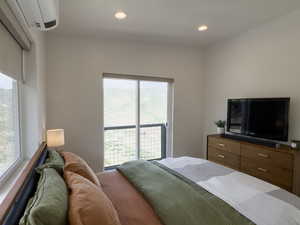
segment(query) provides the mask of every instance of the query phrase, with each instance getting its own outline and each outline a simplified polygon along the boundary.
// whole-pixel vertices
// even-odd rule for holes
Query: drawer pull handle
[[[221,147],[225,147],[225,144],[219,143],[218,145]]]
[[[269,158],[269,155],[268,154],[258,153],[258,156],[265,158]]]
[[[221,158],[225,158],[225,156],[220,154],[218,154],[217,157]]]
[[[260,171],[263,172],[267,172],[269,170],[262,168],[256,168]]]

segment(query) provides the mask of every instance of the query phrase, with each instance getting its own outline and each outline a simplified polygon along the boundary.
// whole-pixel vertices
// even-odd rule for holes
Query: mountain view
[[[110,166],[120,164],[127,161],[137,159],[136,132],[137,110],[137,100],[138,86],[137,81],[131,80],[109,79],[104,79],[104,107],[105,141],[105,166]],[[161,138],[162,132],[165,132],[167,120],[167,101],[168,87],[167,83],[160,82],[140,81],[140,119],[141,123],[140,136],[140,158],[145,159],[153,159],[161,157],[161,148],[162,142]]]
[[[0,177],[3,172],[15,161],[17,153],[16,154],[15,137],[16,136],[15,129],[15,114],[16,116],[15,108],[16,108],[14,104],[16,104],[15,98],[13,89],[15,84],[12,79],[4,75],[0,74]]]

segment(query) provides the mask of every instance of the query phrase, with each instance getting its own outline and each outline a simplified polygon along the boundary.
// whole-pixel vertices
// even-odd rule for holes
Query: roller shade
[[[29,51],[31,47],[32,38],[30,33],[28,29],[24,18],[21,16],[22,14],[19,9],[17,5],[16,0],[0,0],[0,20],[2,24],[6,27],[18,43],[23,49]]]
[[[22,50],[18,43],[16,41],[1,23],[0,25],[0,72],[4,74],[13,78],[13,79],[21,81],[22,79]]]
[[[173,83],[174,81],[174,79],[172,78],[168,78],[155,76],[151,76],[135,75],[121,74],[107,73],[103,73],[103,77],[108,78],[125,79],[147,81],[155,81],[164,82]]]

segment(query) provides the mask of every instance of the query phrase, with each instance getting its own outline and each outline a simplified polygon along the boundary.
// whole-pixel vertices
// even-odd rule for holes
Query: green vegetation
[[[220,128],[224,128],[226,124],[226,121],[222,120],[217,120],[219,121],[215,121],[215,125]]]
[[[135,81],[113,80],[107,78],[104,82],[104,120],[105,127],[126,126],[134,126],[136,123],[136,114],[137,110],[136,101],[137,87]],[[120,164],[124,162],[137,159],[136,134],[136,128],[131,128],[123,129],[108,130],[104,131],[105,166],[110,166]],[[141,105],[140,110],[141,110],[140,114],[141,124],[154,124],[159,123],[166,124],[167,120],[167,88],[166,84],[159,84],[151,82],[141,82],[140,101]],[[141,140],[140,158],[145,159],[161,158],[161,126],[156,127],[141,128]]]
[[[15,134],[13,127],[13,118],[12,112],[14,112],[13,107],[13,99],[12,89],[4,89],[0,88],[0,175],[14,162],[16,153],[15,152],[15,146],[14,142]]]

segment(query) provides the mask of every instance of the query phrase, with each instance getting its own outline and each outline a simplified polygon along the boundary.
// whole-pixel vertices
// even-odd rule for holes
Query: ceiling
[[[117,38],[135,40],[166,42],[195,46],[205,46],[240,33],[258,25],[280,16],[287,14],[300,7],[300,0],[61,0],[60,17],[60,25],[53,33],[100,37],[101,38]],[[114,13],[120,9],[127,13],[127,19],[120,21],[114,18]],[[197,31],[197,27],[202,24],[208,25],[209,29],[204,32]]]

